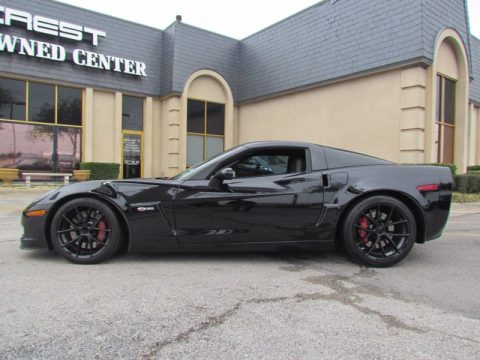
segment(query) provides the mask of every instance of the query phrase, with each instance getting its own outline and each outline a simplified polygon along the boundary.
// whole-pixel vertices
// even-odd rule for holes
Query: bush
[[[455,178],[455,182],[454,191],[465,193],[480,193],[480,174],[466,173],[468,174],[458,175]]]
[[[116,179],[118,178],[120,165],[116,163],[111,163],[89,162],[80,163],[80,170],[90,170],[91,174],[90,179],[93,180]]]
[[[472,166],[468,166],[467,168],[467,172],[480,172],[480,165],[476,165]]]
[[[452,195],[452,202],[459,203],[465,203],[480,202],[480,193],[474,194],[468,194],[464,193],[454,192]]]

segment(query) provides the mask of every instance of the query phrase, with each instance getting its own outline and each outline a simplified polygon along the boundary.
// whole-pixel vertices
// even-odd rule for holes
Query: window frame
[[[25,88],[25,120],[18,120],[6,118],[0,118],[0,122],[5,123],[29,125],[51,127],[53,132],[57,138],[57,139],[53,141],[58,141],[58,131],[56,130],[62,128],[67,129],[71,128],[80,130],[80,145],[79,162],[84,161],[85,151],[85,88],[78,86],[73,86],[65,84],[61,84],[38,80],[31,80],[23,78],[17,78],[2,75],[1,78],[9,80],[23,81]],[[31,121],[29,112],[30,98],[30,84],[39,84],[51,86],[54,88],[54,121],[51,123],[35,121]],[[81,101],[81,124],[77,125],[63,124],[58,122],[58,88],[60,87],[74,89],[80,91]],[[59,162],[57,161],[56,165],[58,166]]]
[[[449,128],[452,129],[452,137],[451,154],[452,162],[454,162],[455,156],[455,137],[456,121],[455,117],[456,101],[457,80],[443,74],[437,72],[436,77],[437,91],[435,109],[435,124],[434,139],[435,153],[436,157],[435,160],[437,163],[441,163],[445,162],[445,155],[444,157],[445,149],[445,128]],[[447,122],[445,118],[446,107],[445,88],[445,84],[447,80],[452,82],[454,84],[453,95],[453,117],[452,122]]]
[[[226,109],[226,104],[221,102],[207,100],[189,97],[187,99],[186,121],[186,125],[187,147],[188,148],[188,135],[197,136],[201,136],[203,140],[203,148],[202,161],[208,160],[207,155],[207,138],[210,137],[218,138],[223,140],[223,147],[222,152],[225,151],[225,139]],[[188,132],[188,120],[189,122],[188,114],[189,100],[199,101],[204,103],[203,116],[204,125],[204,129],[203,133],[197,132]],[[208,103],[222,105],[223,107],[223,135],[211,134],[207,132],[208,126]],[[188,168],[194,165],[188,163],[188,156],[186,162],[186,167]],[[188,155],[188,149],[187,152]]]
[[[85,97],[84,88],[73,86],[60,84],[56,84],[42,81],[34,81],[22,79],[13,78],[1,76],[1,78],[12,80],[23,81],[25,84],[25,120],[17,120],[5,118],[0,118],[0,121],[7,122],[13,122],[23,124],[27,124],[47,126],[56,126],[65,127],[82,128],[82,137],[83,139],[84,117],[84,107]],[[29,108],[30,86],[31,83],[38,84],[53,86],[54,88],[54,121],[51,123],[35,121],[30,120]],[[81,92],[82,110],[81,117],[81,125],[75,125],[63,124],[58,122],[58,87],[70,88],[82,91]]]

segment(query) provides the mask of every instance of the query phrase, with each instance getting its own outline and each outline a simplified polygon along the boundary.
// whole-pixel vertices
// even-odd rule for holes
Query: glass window
[[[204,137],[196,135],[187,135],[187,164],[191,165],[196,164],[204,160],[204,155],[203,157],[204,149]]]
[[[436,121],[440,123],[441,115],[442,117],[441,112],[442,112],[441,108],[442,100],[441,102],[442,86],[443,82],[442,81],[442,77],[438,75],[437,74],[436,81],[437,87],[436,106]]]
[[[81,128],[61,127],[56,127],[57,142],[57,153],[56,160],[57,162],[56,167],[58,172],[69,172],[79,168],[79,164],[81,160],[81,147],[82,133]]]
[[[211,103],[207,103],[207,133],[210,134],[220,135],[224,135],[224,121],[225,117],[224,112],[225,106],[222,104]]]
[[[437,75],[437,100],[436,129],[434,130],[435,140],[435,147],[434,152],[436,156],[437,162],[450,163],[454,162],[454,149],[455,127],[455,102],[456,82],[441,75]]]
[[[142,173],[141,169],[142,141],[142,135],[138,134],[133,134],[123,133],[123,179],[134,178],[140,178]]]
[[[122,128],[125,130],[143,131],[143,98],[128,96],[124,95],[122,103]]]
[[[66,87],[19,80],[0,78],[0,118],[4,120],[0,122],[0,167],[5,166],[22,170],[39,171],[68,172],[78,169],[81,158],[82,138],[82,90]],[[12,122],[8,120],[25,120],[25,123]],[[55,126],[59,124],[64,126]]]
[[[455,82],[449,79],[445,79],[444,86],[444,122],[450,124],[455,124]]]
[[[447,163],[453,163],[454,159],[453,158],[454,134],[454,127],[444,126],[443,131],[443,157],[442,162]]]
[[[223,104],[197,100],[192,99],[188,99],[187,112],[187,166],[191,166],[218,154],[224,151],[224,141],[225,105]]]
[[[29,100],[28,98],[29,119],[30,121],[47,123],[55,124],[55,87],[51,85],[36,83],[29,83]]]
[[[235,171],[238,178],[249,177],[272,175],[277,175],[302,172],[306,171],[306,163],[305,150],[301,149],[277,149],[279,150],[257,151],[249,155],[230,165],[229,166]]]
[[[58,86],[57,105],[58,107],[57,112],[58,124],[82,126],[82,91],[78,89]]]
[[[210,137],[208,136],[205,138],[206,142],[206,152],[205,156],[207,160],[208,159],[224,151],[224,141],[223,137]]]
[[[12,123],[0,122],[0,167],[6,167],[17,168],[21,170],[44,171],[53,171],[53,163],[52,159],[54,128],[50,126],[35,125],[16,123]]]
[[[188,102],[187,130],[187,132],[194,133],[204,133],[205,125],[205,102],[196,100],[189,99]]]
[[[4,119],[19,120],[25,120],[26,102],[26,85],[25,81],[16,80],[10,79],[0,78],[0,118]]]

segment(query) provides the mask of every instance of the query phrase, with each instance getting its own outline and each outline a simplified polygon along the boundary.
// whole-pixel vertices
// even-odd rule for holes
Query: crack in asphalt
[[[260,304],[280,302],[291,300],[295,300],[299,302],[314,300],[335,301],[351,307],[367,315],[376,315],[389,327],[394,327],[403,330],[413,331],[417,333],[424,333],[427,331],[410,326],[392,315],[387,315],[380,312],[358,304],[361,299],[359,295],[352,293],[352,289],[348,289],[341,281],[351,280],[352,277],[359,276],[372,276],[374,272],[365,268],[361,268],[360,271],[349,277],[337,275],[326,275],[309,277],[303,280],[316,284],[324,285],[334,292],[325,294],[319,292],[311,293],[298,293],[291,297],[255,298],[238,302],[231,308],[218,315],[209,317],[201,323],[191,327],[172,338],[157,342],[148,353],[143,355],[143,359],[152,359],[167,346],[182,341],[186,341],[195,333],[200,332],[222,325],[228,319],[233,316],[240,310],[242,306],[250,304]]]
[[[297,302],[314,301],[318,300],[327,301],[334,301],[350,307],[365,315],[374,315],[389,328],[394,328],[405,331],[411,331],[418,334],[423,334],[431,332],[456,338],[460,340],[472,342],[478,344],[479,342],[473,339],[445,332],[427,327],[418,327],[410,325],[393,315],[381,313],[382,312],[360,304],[363,300],[360,294],[369,295],[388,299],[392,299],[392,294],[386,292],[380,289],[357,284],[353,282],[357,277],[370,277],[375,276],[376,272],[370,268],[360,267],[359,271],[349,276],[334,274],[329,274],[317,276],[312,276],[302,279],[313,284],[321,285],[333,291],[329,293],[313,292],[315,293],[298,293],[290,297],[286,296],[267,298],[256,298],[238,301],[229,309],[218,315],[210,316],[205,320],[198,324],[191,327],[172,338],[157,342],[150,349],[148,353],[143,355],[143,359],[150,359],[154,358],[166,347],[177,342],[188,341],[193,334],[207,330],[222,325],[230,318],[236,315],[242,306],[252,304],[261,304],[281,302],[292,300]],[[302,261],[307,259],[287,259],[289,265],[280,267],[281,270],[292,272],[301,272],[310,266]],[[394,296],[393,299],[408,303],[411,301]],[[343,282],[350,282],[353,286],[348,288]]]
[[[174,343],[188,340],[192,334],[206,330],[210,328],[222,325],[226,320],[236,314],[241,307],[246,304],[259,304],[284,301],[290,299],[289,297],[275,297],[273,298],[256,298],[237,302],[233,307],[218,315],[209,317],[204,321],[197,325],[191,327],[185,331],[172,338],[158,342],[151,348],[149,353],[142,356],[143,359],[152,359],[164,348],[169,345]]]

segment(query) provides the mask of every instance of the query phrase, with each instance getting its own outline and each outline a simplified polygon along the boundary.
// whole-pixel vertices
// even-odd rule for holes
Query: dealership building
[[[300,140],[366,153],[400,163],[454,162],[462,173],[468,165],[480,164],[480,40],[470,35],[466,0],[324,0],[242,40],[234,39],[185,24],[179,17],[164,31],[49,0],[0,0],[0,166],[39,171],[69,171],[81,162],[112,162],[121,164],[121,178],[171,176],[194,164],[241,143],[267,139]]]

